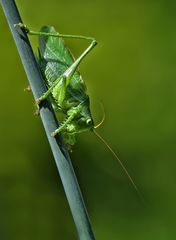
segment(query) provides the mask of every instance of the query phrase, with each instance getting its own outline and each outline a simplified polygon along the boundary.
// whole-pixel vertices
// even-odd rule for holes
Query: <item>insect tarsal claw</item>
[[[18,27],[22,29],[27,33],[29,32],[29,30],[26,25],[20,22],[21,23],[14,24],[14,27]]]
[[[28,87],[24,88],[24,92],[31,92],[31,89],[30,84]]]
[[[40,105],[41,101],[40,99],[36,99],[35,101],[35,105],[38,106]]]

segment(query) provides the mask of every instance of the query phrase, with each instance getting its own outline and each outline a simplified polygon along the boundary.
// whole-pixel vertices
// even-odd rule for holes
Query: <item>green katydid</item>
[[[57,134],[61,134],[62,138],[67,145],[74,145],[76,141],[75,134],[90,130],[105,144],[120,164],[135,189],[138,193],[138,190],[133,180],[124,166],[116,154],[109,145],[94,129],[98,127],[104,122],[104,116],[100,123],[95,126],[90,109],[90,102],[89,97],[86,92],[85,84],[78,70],[78,66],[87,54],[97,45],[97,41],[93,38],[79,35],[68,35],[57,33],[53,26],[43,26],[39,32],[32,31],[23,24],[19,23],[14,25],[23,29],[27,34],[39,36],[38,63],[46,83],[48,90],[35,102],[38,104],[49,96],[51,96],[52,103],[54,110],[60,111],[66,115],[65,119],[61,123],[58,128],[51,134],[53,137]],[[69,38],[89,40],[91,43],[83,53],[75,60],[72,54],[64,42],[63,38]]]

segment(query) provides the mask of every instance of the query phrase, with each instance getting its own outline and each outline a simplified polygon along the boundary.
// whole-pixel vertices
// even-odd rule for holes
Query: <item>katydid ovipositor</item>
[[[23,29],[27,34],[39,36],[38,63],[42,73],[48,89],[36,102],[38,104],[49,96],[51,96],[52,104],[55,111],[60,111],[67,116],[66,117],[57,129],[50,135],[54,136],[60,133],[65,143],[69,145],[74,145],[76,141],[75,134],[90,130],[94,132],[97,137],[105,144],[118,161],[131,182],[136,191],[139,192],[133,180],[124,166],[116,154],[108,144],[94,129],[101,125],[104,119],[99,124],[95,126],[91,114],[89,97],[86,92],[85,84],[78,70],[78,67],[80,63],[89,52],[96,46],[97,42],[94,38],[77,35],[70,35],[60,34],[51,26],[43,26],[39,32],[32,31],[21,23],[14,25]],[[83,39],[91,41],[91,42],[87,49],[75,60],[74,59],[72,54],[64,43],[63,38],[68,38]]]

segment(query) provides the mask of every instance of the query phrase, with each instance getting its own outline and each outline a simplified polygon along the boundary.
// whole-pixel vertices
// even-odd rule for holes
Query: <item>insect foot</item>
[[[36,111],[34,113],[35,116],[39,116],[40,114],[40,109],[39,105],[41,101],[40,99],[36,99],[35,102]]]
[[[24,89],[25,92],[31,92],[31,86],[30,85],[25,88]]]
[[[38,107],[34,113],[35,116],[40,116],[40,111]]]
[[[41,101],[39,98],[35,100],[35,105],[38,106],[40,105]]]
[[[14,24],[15,29],[17,27],[18,27],[22,29],[27,33],[29,32],[29,30],[25,24],[21,23],[16,23],[18,24]]]

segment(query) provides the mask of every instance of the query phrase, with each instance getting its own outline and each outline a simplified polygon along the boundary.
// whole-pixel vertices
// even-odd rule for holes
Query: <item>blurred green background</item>
[[[176,150],[175,146],[176,136],[176,111],[175,107],[176,95],[176,29],[176,3],[172,1],[153,0],[135,1],[126,0],[122,1],[108,0],[80,1],[59,1],[55,0],[45,1],[39,0],[33,2],[18,0],[17,3],[24,22],[33,29],[37,30],[43,25],[53,25],[60,33],[79,34],[95,37],[99,43],[93,52],[85,59],[80,68],[87,85],[91,101],[93,116],[97,123],[101,117],[101,110],[99,100],[103,101],[106,113],[106,120],[103,126],[99,129],[99,133],[110,143],[133,177],[147,204],[143,204],[120,167],[110,153],[96,137],[90,133],[80,135],[71,155],[72,160],[86,203],[97,239],[106,240],[124,239],[149,240],[153,239],[168,240],[176,238],[175,222],[176,218],[176,190],[175,186],[176,178]],[[28,85],[27,79],[3,13],[0,8],[0,59],[1,63],[0,112],[0,239],[15,240],[41,239],[45,240],[52,239],[77,240],[77,234],[56,168],[40,119],[34,116],[34,102],[32,94],[24,93],[23,89]],[[76,57],[86,48],[85,43],[77,40],[66,41]],[[38,44],[34,36],[31,40],[35,49]]]

